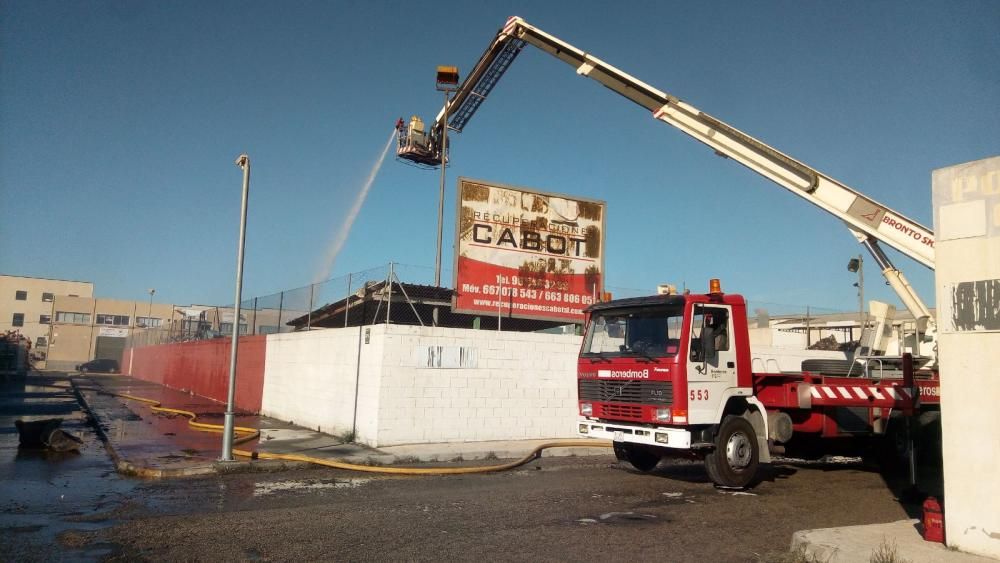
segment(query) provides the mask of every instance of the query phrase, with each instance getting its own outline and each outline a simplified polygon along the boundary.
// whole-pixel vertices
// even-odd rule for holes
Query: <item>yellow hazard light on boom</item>
[[[712,278],[710,281],[709,293],[722,293],[720,279],[716,278]]]

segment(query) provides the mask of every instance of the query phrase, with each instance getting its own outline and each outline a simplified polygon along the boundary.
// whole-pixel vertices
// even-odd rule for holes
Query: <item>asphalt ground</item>
[[[332,470],[301,470],[282,473],[229,475],[182,482],[146,482],[137,487],[128,501],[102,514],[112,525],[105,529],[64,532],[59,537],[62,546],[76,548],[103,547],[111,560],[259,560],[414,561],[467,560],[562,561],[572,560],[769,561],[787,551],[793,533],[800,529],[895,521],[908,515],[879,474],[851,465],[777,466],[766,481],[751,491],[723,491],[711,486],[700,464],[667,464],[648,476],[626,469],[608,456],[577,458],[545,458],[516,471],[491,475],[418,478],[384,478]]]
[[[46,384],[65,385],[65,377],[32,378],[28,382],[0,384],[0,561],[83,560],[337,560],[463,560],[472,559],[534,561],[652,559],[670,561],[766,561],[780,559],[796,530],[895,521],[917,514],[917,507],[896,500],[902,484],[888,484],[878,473],[849,458],[832,463],[779,463],[770,467],[763,482],[750,491],[722,491],[712,486],[700,463],[664,462],[653,474],[639,474],[607,456],[543,458],[520,469],[502,474],[441,477],[395,478],[325,469],[303,469],[274,473],[229,474],[186,480],[144,481],[118,476],[71,393]],[[18,448],[13,419],[65,417],[64,427],[85,441],[82,453],[59,456]]]
[[[56,541],[59,535],[69,530],[83,532],[101,528],[104,524],[91,518],[92,514],[113,509],[125,501],[139,482],[119,478],[107,454],[63,375],[32,375],[25,379],[0,379],[0,561],[50,560],[92,560],[112,551],[93,543],[76,550],[66,550]],[[83,448],[78,452],[55,453],[42,449],[19,448],[19,438],[14,420],[36,420],[63,418],[61,429],[83,440]]]

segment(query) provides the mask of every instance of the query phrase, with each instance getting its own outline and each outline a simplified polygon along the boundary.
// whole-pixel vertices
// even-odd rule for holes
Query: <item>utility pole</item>
[[[806,308],[806,320],[805,318],[806,323],[807,347],[811,346],[811,319],[810,308],[808,305]]]

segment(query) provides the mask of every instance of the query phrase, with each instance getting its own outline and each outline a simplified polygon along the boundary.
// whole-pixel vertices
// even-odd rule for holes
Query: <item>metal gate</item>
[[[122,356],[125,346],[126,338],[122,337],[98,336],[96,340],[94,359],[112,359],[116,361],[121,361]]]

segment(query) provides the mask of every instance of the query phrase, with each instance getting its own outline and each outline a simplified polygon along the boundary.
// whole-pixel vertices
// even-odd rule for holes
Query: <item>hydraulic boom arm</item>
[[[445,114],[450,129],[460,132],[523,47],[530,44],[574,67],[578,74],[594,80],[648,110],[658,119],[671,125],[710,147],[719,155],[736,161],[842,220],[858,240],[869,249],[889,283],[920,324],[922,330],[933,321],[928,310],[901,273],[892,264],[881,250],[878,242],[883,242],[930,268],[934,268],[934,234],[930,229],[791,157],[678,99],[529,24],[520,18],[512,17],[507,21],[448,103],[447,113],[443,107],[426,138],[426,144],[421,145],[401,131],[398,157],[430,165],[440,165],[443,150],[439,145]]]

